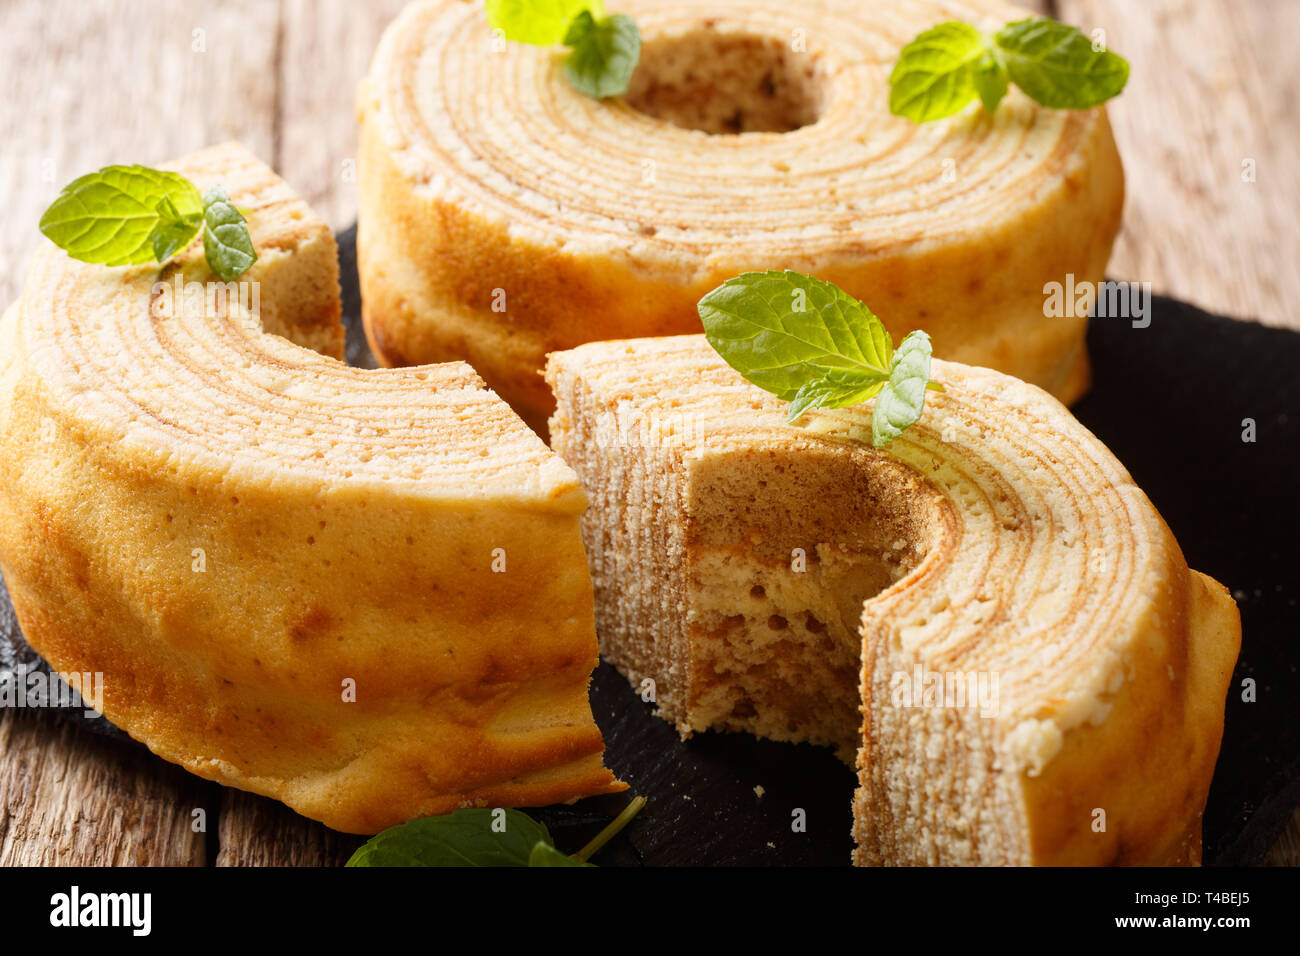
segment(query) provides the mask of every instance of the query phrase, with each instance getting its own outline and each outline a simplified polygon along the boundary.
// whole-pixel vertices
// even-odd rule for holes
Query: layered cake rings
[[[362,371],[337,362],[341,347],[336,250],[330,230],[269,169],[235,145],[194,153],[173,166],[203,189],[220,183],[245,213],[259,259],[238,283],[225,287],[209,274],[199,242],[165,265],[110,268],[76,262],[46,242],[37,253],[23,294],[0,323],[0,564],[26,639],[60,672],[102,672],[104,715],[163,757],[209,779],[271,796],[336,829],[363,832],[468,805],[540,805],[623,788],[602,764],[602,740],[588,707],[587,686],[597,658],[591,590],[578,523],[586,502],[573,474],[464,363],[409,370]]]
[[[870,302],[896,338],[915,327],[929,331],[939,356],[1009,372],[1070,402],[1086,388],[1085,315],[1045,318],[1043,287],[1050,281],[1101,281],[1123,206],[1123,176],[1104,109],[1079,112],[1043,110],[1014,89],[991,117],[975,106],[953,118],[920,126],[889,114],[888,76],[901,48],[921,30],[957,18],[991,29],[1030,14],[996,0],[900,0],[886,4],[844,0],[621,0],[616,9],[634,16],[645,42],[627,97],[598,101],[576,91],[564,78],[561,52],[493,38],[481,3],[435,0],[410,6],[386,31],[359,93],[360,266],[366,327],[374,353],[390,366],[465,358],[533,427],[542,428],[553,402],[539,375],[546,353],[588,341],[700,331],[695,305],[702,294],[741,271],[788,268],[817,275]]]
[[[855,861],[861,864],[1118,864],[1199,862],[1201,817],[1221,739],[1225,696],[1241,640],[1238,611],[1224,587],[1188,567],[1168,527],[1116,459],[1049,394],[998,372],[936,360],[932,374],[947,390],[929,395],[923,418],[883,451],[871,447],[870,406],[812,412],[804,428],[785,424],[786,404],[742,380],[699,335],[590,344],[551,356],[546,373],[559,404],[549,424],[554,447],[576,470],[593,503],[582,523],[593,573],[601,650],[684,735],[713,728],[830,745],[856,764]]]

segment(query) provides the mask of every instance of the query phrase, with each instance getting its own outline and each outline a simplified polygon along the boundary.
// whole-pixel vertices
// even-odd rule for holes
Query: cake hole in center
[[[738,462],[734,456],[699,462],[692,467],[692,511],[698,518],[690,544],[690,601],[695,609],[691,654],[696,666],[691,692],[695,726],[718,726],[782,740],[806,740],[830,745],[851,762],[861,741],[860,684],[863,604],[918,569],[945,526],[943,499],[908,464],[869,448],[829,442],[755,453]]]
[[[721,32],[706,25],[683,35],[649,40],[642,47],[641,57],[626,96],[627,103],[640,112],[680,127],[715,134],[792,131],[818,121],[821,105],[821,92],[814,62],[808,54],[794,51],[789,40],[747,33]]]

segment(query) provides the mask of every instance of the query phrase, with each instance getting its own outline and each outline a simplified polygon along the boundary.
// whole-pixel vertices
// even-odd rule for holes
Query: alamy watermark
[[[260,281],[216,282],[185,281],[178,272],[170,282],[160,281],[154,284],[151,291],[151,313],[156,320],[171,316],[202,313],[211,318],[225,315],[233,305],[237,304],[254,316],[260,316]]]
[[[1133,328],[1147,328],[1151,322],[1151,282],[1105,281],[1099,285],[1089,281],[1076,282],[1074,274],[1067,273],[1064,282],[1050,281],[1043,286],[1045,317],[1058,318],[1066,316],[1104,318],[1129,318]]]
[[[0,670],[0,708],[35,709],[57,708],[82,709],[86,718],[100,717],[103,708],[104,676],[102,672],[72,672],[62,677],[44,670],[20,664],[11,669]]]
[[[58,928],[129,928],[135,937],[150,936],[151,928],[152,895],[148,892],[84,892],[74,883],[66,893],[57,893],[51,896],[50,926]]]
[[[981,717],[990,718],[997,715],[999,703],[999,677],[997,671],[956,671],[950,672],[928,671],[918,663],[911,672],[895,671],[890,678],[891,703],[897,708],[914,708],[978,709]]]

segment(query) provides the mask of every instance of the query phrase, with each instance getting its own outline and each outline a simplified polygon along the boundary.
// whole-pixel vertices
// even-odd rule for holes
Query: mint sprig
[[[565,72],[570,82],[578,91],[597,99],[601,99],[626,93],[640,55],[641,39],[639,30],[630,16],[616,14],[598,21],[587,11],[583,11],[574,20],[563,41],[573,49],[565,63]]]
[[[213,186],[204,195],[203,229],[205,258],[211,270],[225,282],[234,281],[256,262],[257,256],[244,218],[231,202],[225,191],[219,186]]]
[[[725,361],[749,381],[791,403],[786,419],[792,423],[815,408],[840,408],[876,399],[872,419],[873,445],[882,448],[922,417],[926,389],[942,389],[930,380],[930,338],[924,331],[914,331],[904,338],[897,350],[882,322],[862,303],[831,283],[791,271],[742,273],[705,295],[697,305],[707,340]]]
[[[565,62],[565,74],[576,90],[600,100],[626,93],[640,55],[641,37],[634,20],[623,13],[606,16],[602,0],[485,0],[490,26],[512,41],[545,46],[563,44],[572,49]]]
[[[994,112],[1009,89],[1009,79],[1006,71],[990,48],[985,49],[969,75],[985,111],[990,114]]]
[[[880,391],[873,409],[872,427],[874,446],[881,447],[888,444],[919,419],[923,411],[926,390],[936,383],[930,383],[931,357],[931,341],[926,331],[914,330],[903,339],[893,357],[888,381]]]
[[[257,258],[244,218],[235,209],[222,188],[215,187],[202,196],[195,185],[179,173],[140,166],[113,165],[77,178],[66,186],[41,216],[39,230],[71,257],[80,261],[111,266],[139,265],[153,261],[164,262],[189,245],[202,228],[204,237],[205,255],[212,270],[225,281],[233,281],[249,268]]]
[[[41,216],[39,230],[76,260],[112,266],[144,264],[157,258],[155,247],[176,248],[194,237],[203,205],[198,189],[178,173],[139,166],[112,165],[80,177],[68,184]],[[188,223],[188,236],[176,227]]]
[[[986,112],[993,113],[1012,82],[1039,104],[1052,108],[1087,109],[1116,96],[1126,86],[1130,64],[1112,51],[1094,49],[1094,43],[1077,28],[1046,18],[1033,18],[1011,23],[989,36],[968,24],[953,20],[924,31],[904,47],[890,75],[890,112],[920,123],[951,116],[979,97]]]
[[[524,813],[511,809],[504,810],[504,826],[494,830],[495,815],[492,809],[459,809],[450,814],[417,819],[382,831],[360,847],[347,862],[347,867],[392,866],[528,866],[531,852],[538,843],[554,845],[547,828]]]
[[[191,241],[202,218],[202,212],[180,213],[171,197],[165,196],[155,205],[159,220],[150,233],[149,239],[155,260],[161,262],[168,260]]]
[[[976,66],[990,54],[989,42],[981,32],[969,24],[954,21],[941,24],[921,33],[904,48],[890,76],[890,112],[921,122],[952,115],[969,103],[976,94],[974,76]]]
[[[384,830],[361,846],[347,862],[346,867],[455,866],[486,867],[589,867],[588,859],[627,825],[645,805],[646,797],[635,797],[618,816],[582,849],[568,856],[556,848],[547,828],[524,813],[513,809],[497,810],[482,808],[460,809],[446,815],[418,819]]]
[[[507,40],[534,45],[548,46],[563,43],[573,21],[585,11],[596,18],[604,18],[603,0],[485,0],[490,28],[501,31]]]
[[[1012,81],[1039,104],[1052,108],[1086,109],[1112,98],[1125,87],[1130,71],[1128,61],[1108,50],[1094,50],[1093,42],[1076,28],[1043,18],[1018,21],[1003,28],[994,37],[997,55]]]

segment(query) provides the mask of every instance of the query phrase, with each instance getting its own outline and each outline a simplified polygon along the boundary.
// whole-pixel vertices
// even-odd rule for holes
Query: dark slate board
[[[1190,564],[1227,584],[1239,601],[1243,622],[1243,649],[1228,699],[1224,743],[1204,819],[1205,863],[1254,864],[1264,856],[1300,801],[1300,690],[1295,641],[1300,631],[1300,591],[1293,538],[1300,530],[1300,386],[1300,334],[1214,316],[1175,300],[1155,297],[1149,328],[1136,329],[1126,320],[1100,317],[1092,322],[1088,342],[1095,369],[1093,389],[1074,411],[1122,460],[1173,528]],[[682,743],[610,666],[602,663],[593,680],[591,705],[607,741],[607,762],[649,804],[627,831],[600,855],[602,865],[846,865],[849,860],[853,774],[827,750],[758,740],[743,735],[704,734]],[[595,833],[627,799],[621,795],[533,811],[548,825],[561,848],[574,850]],[[374,367],[361,328],[353,228],[339,235],[349,363]],[[0,588],[0,667],[45,666],[22,640],[5,592]],[[125,736],[102,720],[85,720],[78,709],[59,714],[99,733]],[[1257,682],[1257,701],[1242,702],[1241,681],[1249,676]],[[1256,442],[1241,441],[1245,417],[1256,421]],[[806,812],[806,832],[791,831],[794,810]]]

